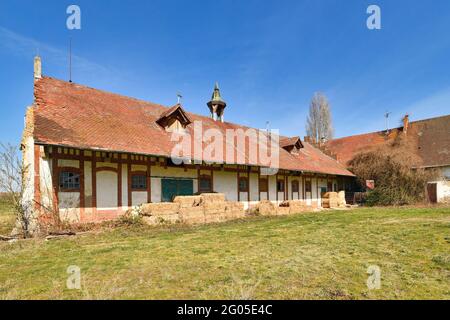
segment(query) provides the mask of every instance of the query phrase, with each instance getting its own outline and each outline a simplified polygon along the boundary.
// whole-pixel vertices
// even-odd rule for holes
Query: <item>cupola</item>
[[[212,96],[212,99],[207,104],[209,108],[211,115],[212,119],[223,122],[224,120],[224,110],[226,106],[226,102],[223,100],[221,96],[219,87],[217,82],[216,82]]]

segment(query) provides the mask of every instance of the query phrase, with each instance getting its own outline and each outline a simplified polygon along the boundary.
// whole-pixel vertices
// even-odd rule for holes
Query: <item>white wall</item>
[[[148,198],[147,191],[133,191],[132,194],[132,206],[137,206],[148,202]]]
[[[118,182],[117,173],[110,171],[98,171],[96,179],[96,188],[97,210],[112,210],[117,208],[118,204]]]
[[[215,171],[213,180],[214,186],[214,191],[224,193],[228,201],[237,201],[237,173],[235,172]],[[247,197],[245,192],[245,197],[241,197],[241,201],[247,201]]]
[[[128,208],[128,165],[126,164],[122,164],[122,187],[121,185],[122,191],[121,190],[122,195],[122,208]]]
[[[250,200],[253,201],[258,201],[259,199],[259,187],[258,174],[252,173],[251,172],[249,180],[250,194]]]

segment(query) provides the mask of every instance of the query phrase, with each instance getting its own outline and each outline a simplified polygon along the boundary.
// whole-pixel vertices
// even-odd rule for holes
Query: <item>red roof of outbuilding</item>
[[[93,149],[169,157],[176,142],[171,141],[172,133],[165,131],[157,122],[160,117],[166,115],[177,108],[168,108],[162,105],[148,102],[103,91],[47,77],[35,81],[34,126],[34,136],[36,143],[42,144],[66,146],[84,149]],[[307,171],[337,175],[354,176],[346,168],[307,143],[297,156],[279,147],[279,167],[286,170]],[[201,121],[203,128],[203,132],[211,128],[220,130],[225,134],[226,129],[251,129],[246,127],[227,122],[220,122],[204,116],[186,112],[186,114],[192,122]],[[243,161],[239,161],[235,155],[235,163],[260,166],[259,159],[254,160],[246,153]],[[192,133],[194,124],[190,124],[186,129],[188,133]],[[229,145],[224,139],[223,143],[224,149]]]
[[[408,143],[415,154],[416,162],[413,167],[433,167],[450,165],[450,115],[410,122],[406,134]],[[399,134],[403,134],[403,127],[398,127],[390,130],[388,135],[383,131],[369,133],[345,137],[328,141],[326,144],[326,149],[336,156],[339,162],[346,165],[355,155],[361,152],[371,150],[388,142],[392,142]]]

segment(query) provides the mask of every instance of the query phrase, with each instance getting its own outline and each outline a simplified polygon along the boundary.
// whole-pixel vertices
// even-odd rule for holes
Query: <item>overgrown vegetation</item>
[[[19,148],[9,144],[0,144],[0,191],[2,192],[3,198],[6,198],[13,208],[19,228],[16,232],[24,237],[29,237],[31,234],[31,226],[33,203],[25,200],[26,184],[30,182],[26,181],[26,175],[28,168],[23,166],[19,154]]]
[[[256,217],[243,221],[195,227],[180,226],[164,227],[153,227],[126,225],[98,230],[79,236],[47,241],[39,239],[20,240],[14,243],[0,243],[0,299],[393,299],[450,299],[450,288],[448,280],[450,275],[449,252],[450,208],[440,207],[434,208],[366,208],[349,211],[334,211],[279,217]],[[67,268],[74,265],[81,269],[81,290],[69,290],[66,286],[68,275]],[[367,288],[368,268],[375,265],[381,268],[381,289],[371,290]],[[0,208],[0,217],[5,216],[5,208]]]
[[[366,199],[366,204],[370,206],[377,205],[387,206],[390,205],[400,205],[413,204],[425,201],[427,182],[431,180],[436,174],[433,170],[411,169],[421,161],[417,157],[414,149],[416,146],[407,139],[407,137],[400,134],[393,142],[389,142],[380,147],[359,154],[354,157],[350,163],[351,170],[355,173],[359,180],[361,185],[365,185],[366,180],[375,180],[375,189],[368,192]]]

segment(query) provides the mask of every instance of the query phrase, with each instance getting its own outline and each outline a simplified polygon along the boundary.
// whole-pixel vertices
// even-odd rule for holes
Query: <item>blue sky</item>
[[[286,135],[304,135],[309,102],[314,92],[321,91],[330,99],[336,137],[384,129],[384,111],[391,111],[391,126],[397,125],[404,114],[409,113],[412,120],[450,114],[450,2],[446,0],[389,1],[339,0],[279,1],[234,0],[158,1],[77,1],[34,1],[0,0],[0,142],[19,143],[25,109],[32,101],[32,60],[38,49],[42,57],[44,75],[68,80],[68,38],[73,38],[73,80],[78,83],[167,105],[175,104],[177,91],[183,94],[183,106],[190,111],[207,115],[207,106],[215,81],[219,82],[223,96],[228,104],[225,114],[226,120],[264,129],[266,121]],[[66,7],[75,3],[81,7],[82,30],[66,29]],[[382,30],[367,30],[367,6],[374,3],[381,7]]]

